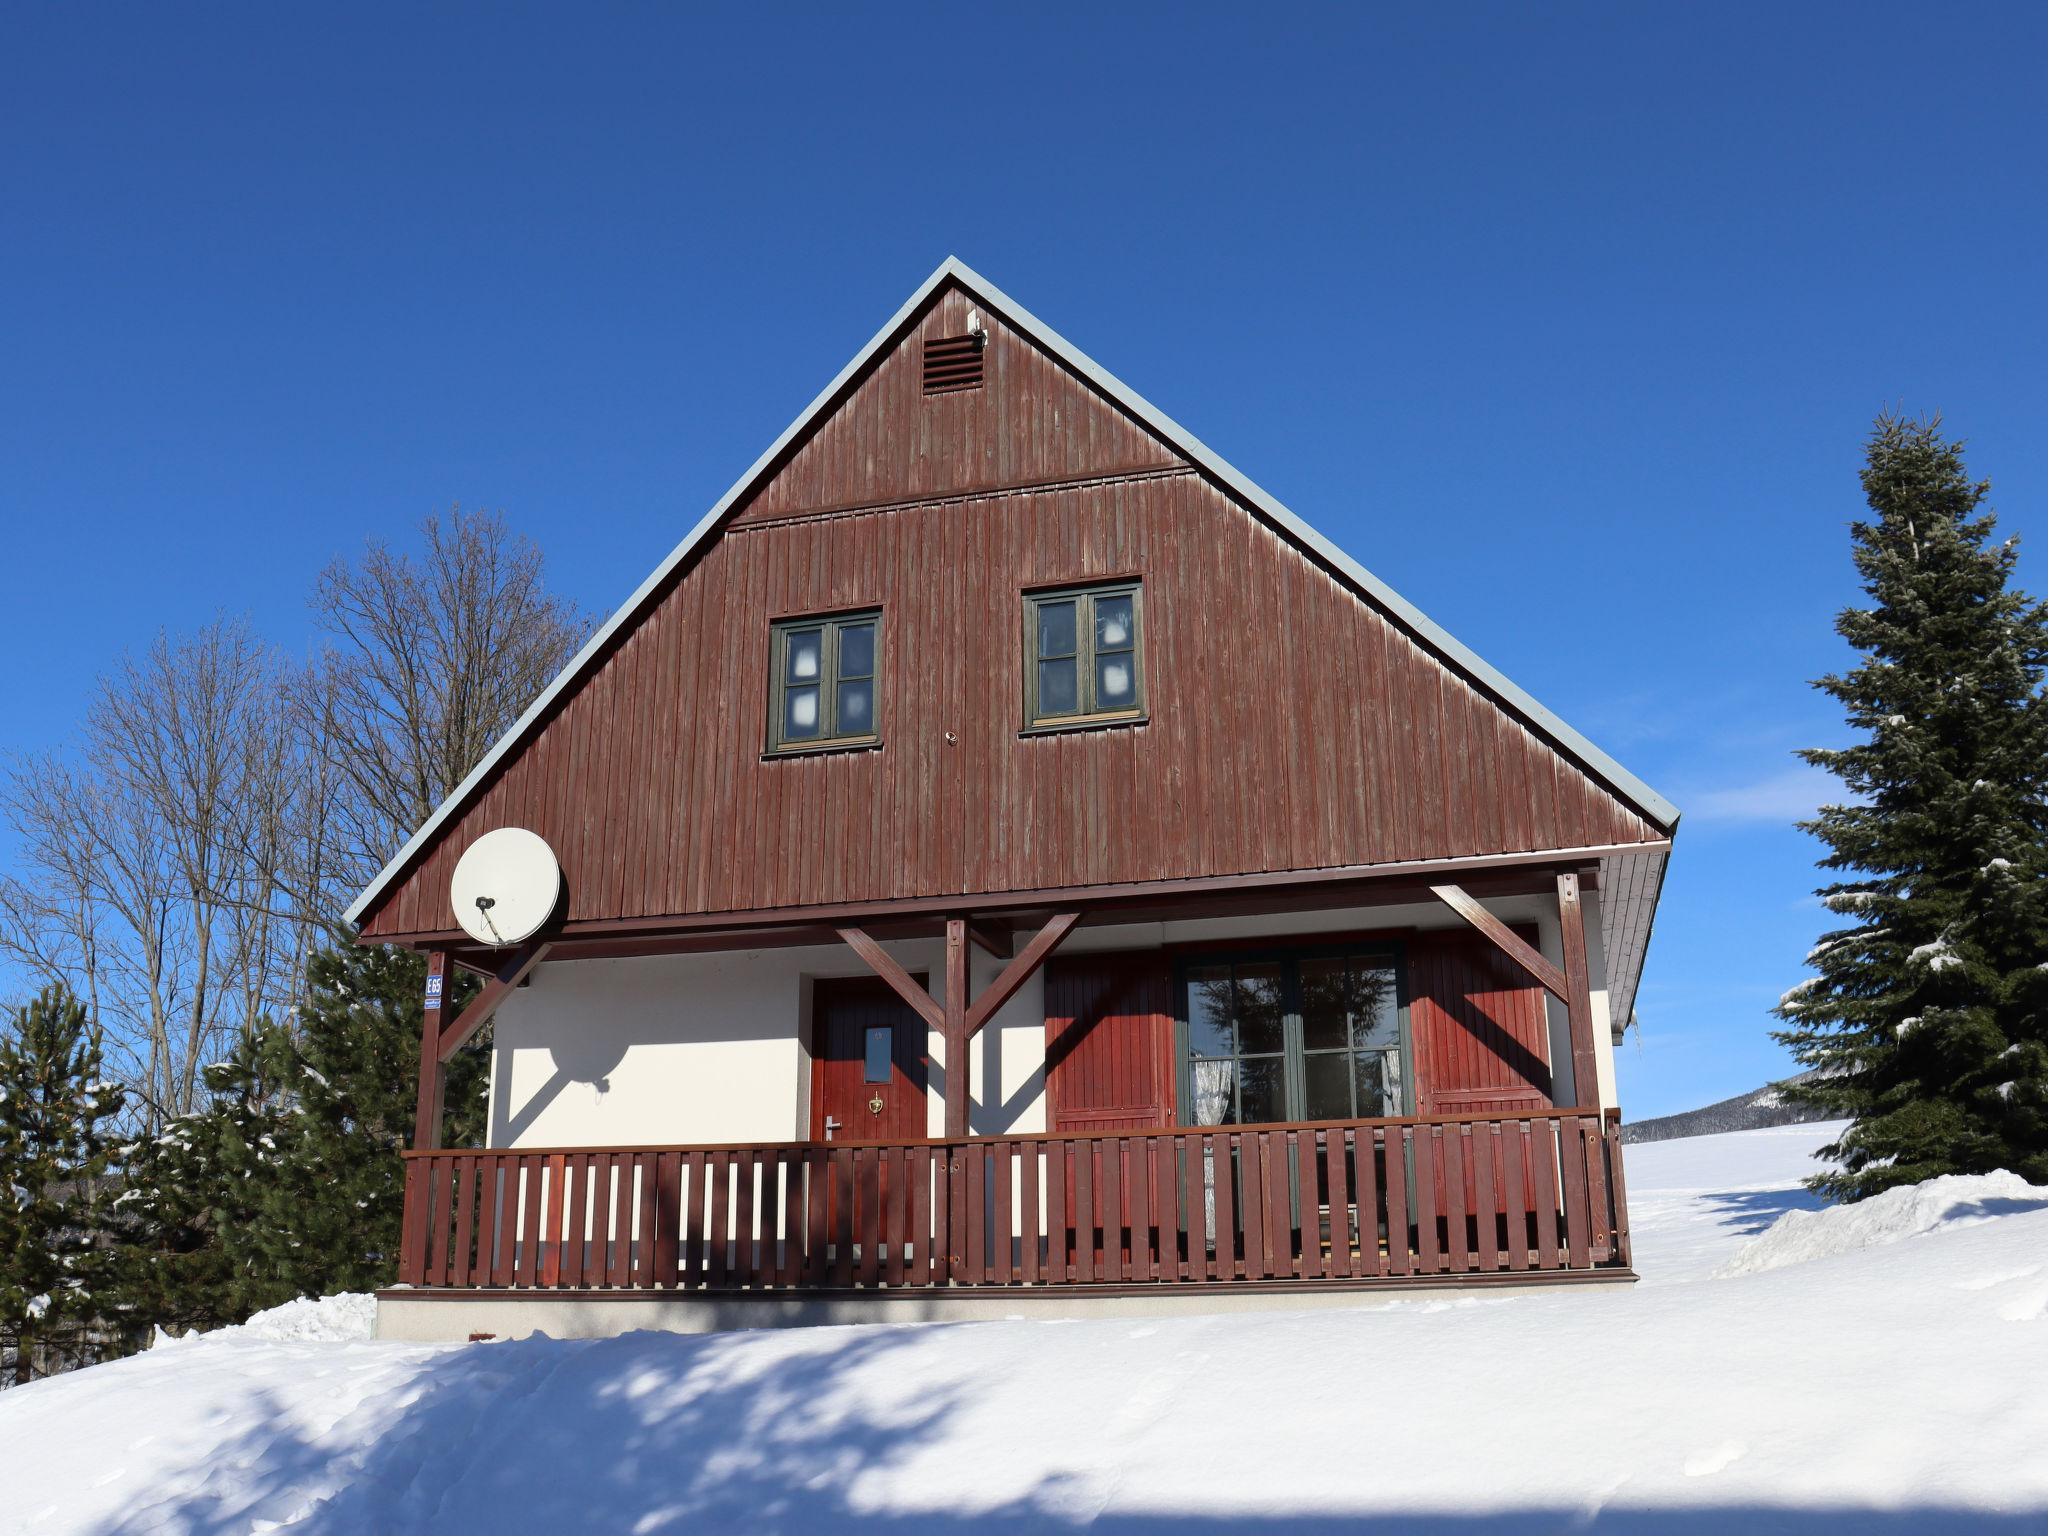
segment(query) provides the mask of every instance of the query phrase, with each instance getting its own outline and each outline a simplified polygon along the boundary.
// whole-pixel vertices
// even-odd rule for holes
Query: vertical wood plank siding
[[[485,830],[519,824],[545,836],[564,864],[571,921],[749,912],[822,902],[869,902],[1168,878],[1250,874],[1657,839],[1660,835],[1577,766],[1093,390],[992,315],[985,386],[927,397],[920,382],[923,337],[964,333],[970,301],[948,288],[729,518],[728,523],[364,917],[367,938],[447,932],[453,862]],[[1128,575],[1144,581],[1146,725],[1022,737],[1021,589]],[[881,608],[880,748],[763,760],[770,620],[861,605]]]
[[[928,338],[964,335],[973,303],[956,289],[945,292],[902,344],[890,350],[734,518],[738,525],[853,505],[957,495],[966,490],[1033,484],[1113,471],[1171,466],[1178,459],[1146,429],[1106,404],[1084,383],[985,309],[978,311],[988,334],[984,387],[936,397],[922,393],[923,349]]]
[[[1369,1121],[973,1141],[660,1149],[409,1154],[405,1222],[423,1238],[404,1251],[400,1281],[427,1289],[844,1290],[1037,1285],[1226,1286],[1235,1281],[1327,1284],[1432,1275],[1486,1276],[1627,1266],[1629,1225],[1619,1179],[1619,1124],[1555,1112],[1461,1121]],[[1481,1201],[1466,1200],[1458,1161],[1477,1167]],[[711,1179],[675,1177],[679,1154]]]
[[[1655,832],[1576,767],[1205,481],[1185,475],[739,529],[719,541],[366,918],[369,938],[452,929],[448,884],[456,858],[484,830],[522,824],[546,838],[564,864],[571,922],[1315,868],[1647,840]],[[1147,725],[1022,737],[1021,588],[1135,572],[1146,580]],[[762,759],[771,618],[857,606],[882,609],[880,749]]]

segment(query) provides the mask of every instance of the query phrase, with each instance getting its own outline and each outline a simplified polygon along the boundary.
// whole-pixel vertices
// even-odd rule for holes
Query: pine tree
[[[16,1012],[11,1038],[0,1039],[0,1336],[12,1349],[16,1381],[90,1358],[106,1328],[104,1289],[112,1253],[102,1239],[109,1155],[105,1124],[122,1109],[122,1090],[101,1079],[101,1050],[82,1005],[65,988],[52,986]]]
[[[210,1103],[136,1150],[131,1196],[123,1196],[124,1305],[136,1318],[177,1331],[222,1326],[295,1297],[379,1288],[395,1280],[403,1196],[402,1149],[413,1132],[425,973],[424,959],[401,950],[344,945],[315,953],[308,966],[309,1003],[295,1031],[270,1022],[242,1035],[229,1055],[203,1071]],[[471,1047],[449,1062],[444,1133],[449,1145],[479,1144],[484,1131],[487,1051]],[[474,979],[463,976],[450,989],[457,1009],[476,991]]]
[[[377,1288],[395,1280],[403,1201],[403,1160],[396,1154],[412,1140],[426,968],[421,956],[393,948],[344,945],[316,953],[308,964],[309,1001],[295,1038],[276,1036],[277,1070],[290,1089],[291,1111],[274,1131],[276,1146],[252,1154],[263,1166],[256,1220],[227,1234],[242,1272],[279,1285],[287,1296]],[[479,1145],[483,1136],[488,1052],[472,1044],[448,1063],[443,1136],[448,1145]],[[451,1004],[458,1010],[477,989],[474,979],[462,974],[451,985]]]
[[[240,1035],[228,1056],[201,1069],[206,1106],[172,1121],[159,1135],[128,1150],[126,1188],[117,1200],[112,1227],[120,1255],[120,1306],[123,1314],[141,1324],[180,1333],[238,1323],[253,1311],[291,1296],[251,1261],[238,1235],[258,1227],[270,1166],[262,1153],[274,1145],[284,1118],[276,1050],[267,1027]]]
[[[1969,479],[1960,442],[1944,439],[1940,422],[1883,415],[1872,432],[1861,482],[1874,517],[1853,524],[1854,560],[1870,604],[1843,610],[1836,629],[1862,656],[1858,666],[1815,684],[1841,702],[1860,742],[1801,755],[1838,776],[1855,798],[1801,825],[1829,846],[1820,866],[1840,877],[1817,892],[1826,908],[1853,921],[1824,935],[1808,959],[1819,973],[1781,1001],[1778,1039],[1820,1074],[1792,1094],[1854,1122],[1824,1153],[1840,1167],[1809,1182],[1823,1193],[1850,1200],[1943,1174],[2009,1169],[2048,1184],[2048,693],[2048,608],[2011,586],[2018,541],[1992,542],[1996,520],[1985,505],[1989,483]]]

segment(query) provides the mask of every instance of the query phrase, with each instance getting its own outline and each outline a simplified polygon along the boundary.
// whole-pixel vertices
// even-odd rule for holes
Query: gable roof
[[[354,926],[509,756],[544,722],[558,699],[575,687],[622,635],[636,624],[675,574],[775,468],[786,452],[812,430],[946,283],[954,282],[1254,510],[1346,583],[1368,598],[1575,760],[1667,836],[1675,830],[1680,814],[1675,807],[1169,417],[957,258],[948,257],[730,488],[537,697],[347,909],[344,920]]]

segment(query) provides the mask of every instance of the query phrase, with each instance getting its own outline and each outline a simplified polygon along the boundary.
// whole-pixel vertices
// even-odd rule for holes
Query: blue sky
[[[455,503],[499,508],[544,545],[555,583],[592,610],[614,606],[942,257],[957,252],[1182,422],[1687,810],[1621,1084],[1633,1116],[1692,1106],[1782,1071],[1766,1015],[1819,929],[1810,843],[1787,824],[1818,797],[1790,750],[1842,738],[1838,717],[1806,681],[1844,660],[1830,618],[1854,594],[1846,547],[1861,437],[1880,406],[1946,412],[2011,529],[2048,539],[2041,66],[2048,10],[1815,5],[1322,8],[851,8],[698,14],[670,7],[12,8],[0,23],[0,529],[4,531],[0,748],[33,749],[64,741],[101,669],[157,630],[245,611],[282,644],[306,643],[306,590],[325,561]]]

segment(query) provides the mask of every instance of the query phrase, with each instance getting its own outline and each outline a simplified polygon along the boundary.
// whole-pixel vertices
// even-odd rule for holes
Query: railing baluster
[[[1069,1218],[1067,1197],[1069,1170],[1069,1143],[1062,1141],[1049,1141],[1043,1144],[1045,1149],[1044,1178],[1047,1250],[1045,1265],[1045,1280],[1052,1284],[1066,1284],[1070,1279],[1069,1256]]]
[[[1409,1134],[1407,1127],[1391,1126],[1374,1134],[1377,1145],[1369,1151],[1376,1156],[1380,1195],[1375,1202],[1375,1219],[1383,1200],[1385,1216],[1386,1246],[1384,1257],[1375,1259],[1375,1271],[1404,1277],[1412,1273],[1410,1207],[1408,1197],[1412,1165]]]
[[[1559,1164],[1556,1152],[1556,1120],[1543,1120],[1532,1128],[1532,1178],[1531,1199],[1535,1209],[1537,1238],[1537,1266],[1545,1271],[1559,1268]]]
[[[1040,1206],[1040,1166],[1043,1143],[1026,1140],[1019,1147],[1019,1245],[1023,1280],[1028,1284],[1039,1284],[1042,1277],[1040,1246],[1041,1213]]]

